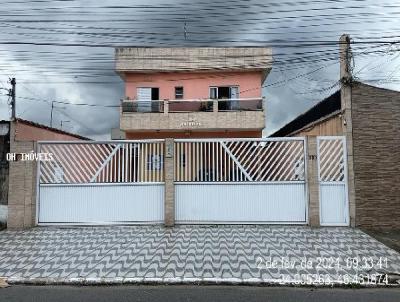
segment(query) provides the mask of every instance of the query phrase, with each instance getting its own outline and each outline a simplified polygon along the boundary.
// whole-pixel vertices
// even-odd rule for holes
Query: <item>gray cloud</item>
[[[105,46],[118,45],[185,46],[208,45],[273,45],[275,64],[263,91],[267,99],[267,112],[266,133],[270,133],[337,89],[331,86],[339,79],[338,68],[338,45],[307,47],[303,45],[292,47],[302,41],[337,41],[343,32],[347,32],[355,39],[378,39],[395,34],[399,24],[399,19],[394,18],[400,11],[395,1],[319,1],[220,1],[196,1],[189,3],[182,1],[151,1],[152,8],[146,1],[96,1],[47,2],[28,2],[23,5],[8,3],[6,12],[0,16],[0,41],[21,41],[39,43],[61,43]],[[114,72],[113,51],[112,47],[90,47],[43,45],[6,45],[0,43],[0,82],[4,87],[9,76],[17,76],[18,113],[21,117],[46,124],[50,122],[50,104],[52,100],[103,105],[117,105],[124,94],[122,82]],[[54,126],[59,126],[61,120],[71,120],[63,129],[96,138],[108,138],[112,127],[118,127],[118,108],[90,107],[57,104],[54,113]],[[362,80],[374,80],[371,83],[398,90],[400,60],[396,46],[379,48],[383,53],[374,54],[369,52],[377,45],[354,45],[356,70],[365,67],[357,76]],[[3,120],[10,115],[3,95],[0,104],[0,115]],[[280,43],[281,40],[294,42],[289,44]],[[185,21],[187,34],[185,40],[184,31]],[[309,73],[320,67],[325,67],[315,72]],[[290,79],[302,74],[307,74],[294,79]],[[30,100],[22,98],[34,98],[40,100]]]

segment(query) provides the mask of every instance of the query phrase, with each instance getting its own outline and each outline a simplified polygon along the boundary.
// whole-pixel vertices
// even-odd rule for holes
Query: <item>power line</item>
[[[41,98],[23,97],[18,97],[24,100],[33,101],[38,101],[45,102],[49,104],[53,103],[58,104],[70,105],[79,106],[97,107],[106,108],[118,108],[121,106],[119,105],[104,105],[98,104],[80,103],[74,103],[62,101],[50,100]]]
[[[51,110],[53,111],[54,110],[63,115],[64,115],[75,122],[77,124],[90,132],[88,133],[96,133],[97,131],[89,127],[76,119],[69,114],[59,109],[67,109],[64,107],[55,107],[53,104],[55,103],[67,105],[75,105],[75,103],[71,103],[63,101],[51,100],[44,98],[42,98],[36,93],[30,89],[25,85],[21,85],[31,93],[39,97],[35,98],[31,97],[19,97],[20,99],[25,100],[38,102],[43,102],[50,105],[51,103],[52,107]],[[80,106],[86,105],[92,107],[101,107],[101,105],[97,104],[82,104],[81,102]],[[52,128],[52,117],[51,118],[50,124]],[[111,105],[105,105],[108,107]],[[52,111],[51,114],[52,115]]]
[[[21,45],[44,46],[50,46],[73,47],[82,47],[105,48],[128,47],[135,47],[127,44],[123,45],[117,44],[102,44],[80,43],[73,43],[51,42],[40,42],[18,41],[0,41],[0,44],[5,45]],[[265,43],[265,46],[272,47],[280,47],[297,48],[301,46],[312,47],[318,46],[335,45],[339,44],[339,42],[326,40],[327,41],[279,41],[283,44],[276,44],[273,42],[266,40],[252,40],[248,39],[248,41],[253,42]],[[352,44],[400,44],[400,40],[386,41],[377,40],[373,41],[353,41]],[[234,40],[217,40],[216,43],[223,42],[223,43],[234,42],[239,42]],[[205,47],[210,41],[208,40],[196,40],[200,43],[204,43]],[[283,43],[291,43],[286,45]]]

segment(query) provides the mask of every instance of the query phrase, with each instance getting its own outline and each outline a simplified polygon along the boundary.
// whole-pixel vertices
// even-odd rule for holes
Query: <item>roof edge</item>
[[[90,140],[92,139],[73,133],[69,132],[59,129],[48,126],[35,122],[30,121],[20,118],[15,118],[14,121],[17,122],[35,127],[40,128],[54,132],[61,134],[67,135],[73,137],[83,140]]]
[[[307,114],[311,112],[323,103],[328,101],[328,99],[333,98],[337,93],[339,98],[340,98],[340,89],[320,101],[310,108],[298,115],[294,118],[285,124],[277,130],[268,136],[271,137],[277,137],[278,132],[281,132],[291,124],[298,120],[299,120]],[[302,129],[313,123],[330,115],[334,112],[337,111],[342,111],[340,110],[336,110],[334,111],[329,113],[319,118],[318,119],[308,123],[302,127],[293,131],[289,132],[286,134],[283,135],[286,136]]]
[[[332,118],[337,116],[341,114],[342,112],[342,110],[337,110],[315,121],[308,124],[303,127],[288,134],[288,136],[296,135],[296,134],[301,132],[311,127],[313,127]]]

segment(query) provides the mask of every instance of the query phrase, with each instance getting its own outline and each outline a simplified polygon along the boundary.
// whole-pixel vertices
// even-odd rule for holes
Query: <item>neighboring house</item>
[[[318,136],[347,135],[344,131],[346,125],[351,125],[352,129],[348,139],[348,152],[352,159],[352,163],[354,174],[355,210],[355,225],[370,228],[400,229],[400,123],[400,92],[376,87],[359,82],[353,82],[348,85],[343,85],[350,90],[349,101],[350,116],[347,121],[344,118],[340,91],[333,94],[293,120],[271,135],[272,137],[291,136]]]
[[[278,130],[269,136],[271,137],[302,136],[321,136],[325,135],[330,136],[343,135],[341,113],[341,95],[340,89],[305,112],[301,114]]]
[[[2,198],[1,203],[3,206],[8,203],[8,216],[7,225],[12,228],[30,226],[32,225],[35,211],[35,204],[34,200],[36,184],[36,161],[14,161],[8,162],[2,158],[2,164],[6,166],[7,176],[0,176],[2,192]],[[83,140],[89,140],[88,138],[37,123],[18,118],[13,121],[1,121],[0,126],[2,131],[0,135],[4,157],[6,153],[27,153],[36,150],[36,142],[41,140],[56,141]],[[6,201],[3,197],[8,190],[8,197]],[[2,136],[4,132],[6,136]],[[8,184],[7,177],[9,178]]]
[[[38,123],[26,120],[20,118],[16,118],[14,122],[5,122],[10,123],[14,126],[14,141],[37,141],[46,140],[50,141],[55,140],[55,141],[62,140],[88,140],[90,139],[79,135],[55,128],[51,127]]]
[[[271,69],[272,65],[272,56],[271,49],[262,47],[196,48],[153,48],[125,47],[116,49],[116,71],[125,82],[125,99],[121,102],[120,123],[120,129],[125,132],[126,139],[173,138],[249,137],[262,137],[262,131],[265,126],[265,115],[262,96],[262,85]]]

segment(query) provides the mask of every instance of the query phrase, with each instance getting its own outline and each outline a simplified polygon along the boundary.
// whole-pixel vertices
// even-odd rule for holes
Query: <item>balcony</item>
[[[151,101],[129,100],[123,100],[121,104],[120,115],[120,128],[125,131],[148,130],[221,130],[229,129],[244,130],[262,130],[265,126],[265,118],[262,98],[253,98],[251,99],[207,99],[185,100],[163,100]]]

